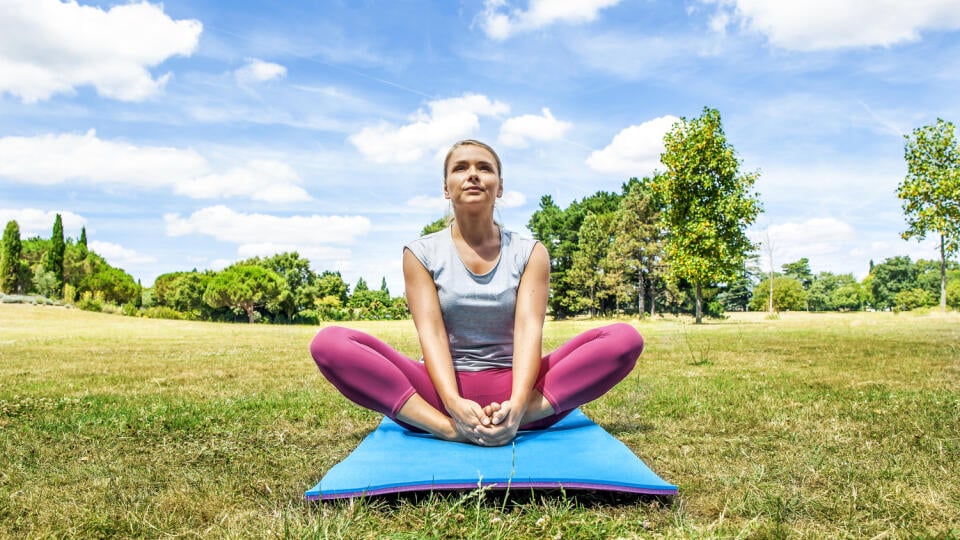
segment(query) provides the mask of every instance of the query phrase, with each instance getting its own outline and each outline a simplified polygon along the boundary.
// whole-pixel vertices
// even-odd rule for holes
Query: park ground
[[[747,537],[960,537],[960,315],[953,313],[785,313],[773,320],[761,314],[743,314],[697,326],[682,318],[634,322],[648,343],[635,371],[612,392],[583,409],[681,491],[674,499],[629,498],[558,492],[539,495],[478,491],[409,498],[307,503],[302,496],[327,469],[346,456],[377,423],[377,415],[352,406],[318,375],[306,348],[317,327],[228,324],[143,319],[46,306],[0,305],[0,537],[431,537],[522,538]],[[415,357],[419,352],[416,336],[410,322],[351,323]],[[587,328],[606,321],[547,322],[546,350]]]

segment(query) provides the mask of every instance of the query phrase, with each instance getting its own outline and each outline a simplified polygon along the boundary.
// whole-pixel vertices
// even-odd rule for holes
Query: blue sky
[[[441,190],[441,156],[453,141],[469,137],[489,141],[502,154],[506,193],[498,213],[505,227],[522,232],[545,193],[562,205],[600,190],[616,191],[628,177],[649,175],[659,164],[663,134],[678,117],[697,117],[705,105],[718,109],[745,171],[760,170],[757,190],[766,210],[750,232],[756,240],[770,238],[776,266],[807,256],[814,271],[866,273],[869,261],[899,255],[937,259],[936,243],[901,241],[904,221],[895,189],[904,176],[903,135],[938,118],[960,121],[960,4],[957,0],[764,2],[759,0],[522,0],[304,2],[172,0],[157,3],[39,0],[0,0],[0,222],[17,219],[24,237],[49,235],[55,213],[63,214],[66,235],[76,237],[85,225],[92,248],[148,286],[162,272],[223,267],[239,259],[294,249],[311,260],[314,271],[339,270],[351,285],[361,276],[374,286],[385,276],[393,294],[401,294],[400,248],[445,211]]]

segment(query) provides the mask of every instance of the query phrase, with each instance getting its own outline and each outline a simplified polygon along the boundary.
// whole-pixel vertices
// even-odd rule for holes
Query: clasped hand
[[[514,439],[519,428],[523,413],[508,400],[499,403],[494,402],[482,407],[477,402],[463,398],[453,407],[447,407],[457,431],[463,441],[482,446],[504,446]]]

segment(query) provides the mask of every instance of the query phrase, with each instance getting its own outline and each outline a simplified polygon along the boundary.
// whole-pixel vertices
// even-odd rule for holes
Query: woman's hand
[[[484,408],[474,401],[464,398],[458,397],[449,404],[445,404],[445,408],[453,420],[457,432],[467,441],[473,443],[482,443],[480,440],[480,429],[490,425],[491,421],[490,417],[485,413]]]
[[[507,400],[499,403],[494,402],[484,407],[483,411],[489,418],[489,423],[478,428],[479,444],[483,446],[502,446],[508,444],[515,438],[523,416],[523,412],[519,407],[515,407],[511,400]]]

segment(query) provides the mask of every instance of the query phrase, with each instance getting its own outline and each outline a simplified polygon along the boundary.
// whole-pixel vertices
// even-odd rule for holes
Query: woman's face
[[[492,206],[496,199],[502,195],[502,182],[494,157],[487,149],[474,145],[461,145],[453,150],[448,161],[445,173],[444,194],[454,205],[463,204],[488,204]]]

